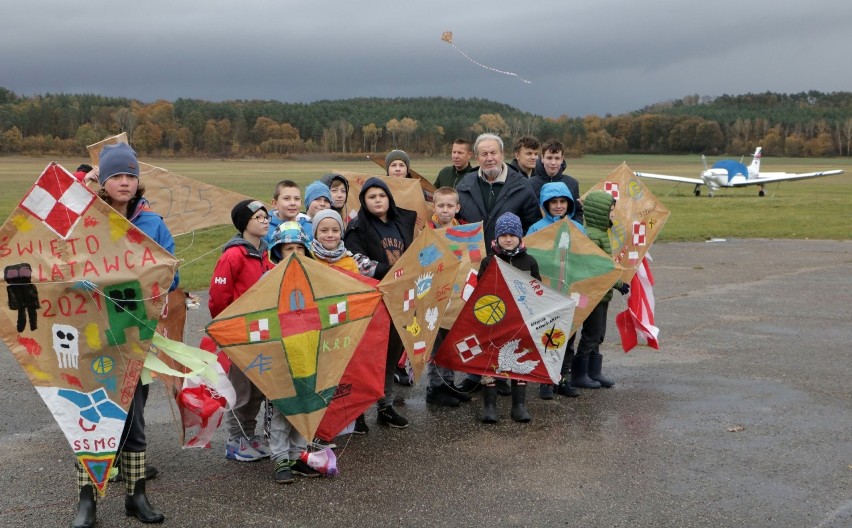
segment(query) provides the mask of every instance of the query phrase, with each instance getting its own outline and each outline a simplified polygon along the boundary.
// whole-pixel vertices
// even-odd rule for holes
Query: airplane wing
[[[677,176],[663,175],[641,172],[634,172],[635,175],[641,177],[656,179],[685,183],[696,185],[704,185],[705,183],[702,179],[682,177]]]
[[[742,187],[752,185],[760,185],[777,182],[798,180],[836,175],[844,172],[841,170],[831,170],[827,171],[822,171],[807,173],[784,173],[780,172],[768,173],[761,172],[759,177],[753,178],[743,182],[734,183],[733,187]]]

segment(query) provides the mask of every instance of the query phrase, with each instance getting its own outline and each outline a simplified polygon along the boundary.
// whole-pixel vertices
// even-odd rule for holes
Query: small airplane
[[[720,160],[708,169],[705,156],[701,155],[705,167],[700,175],[701,179],[639,172],[634,172],[637,176],[691,184],[695,184],[694,195],[700,197],[702,185],[707,185],[709,189],[709,196],[713,197],[715,191],[724,187],[742,187],[752,185],[759,185],[759,196],[765,196],[765,184],[772,183],[820,177],[842,174],[843,170],[834,170],[806,173],[760,172],[761,147],[756,147],[751,164],[747,167],[741,162],[733,160]]]

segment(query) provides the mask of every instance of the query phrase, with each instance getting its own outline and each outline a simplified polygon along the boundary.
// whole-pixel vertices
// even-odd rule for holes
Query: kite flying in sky
[[[442,32],[441,40],[446,42],[450,45],[470,62],[482,68],[506,75],[515,77],[527,84],[531,84],[531,81],[527,80],[515,73],[501,70],[487,66],[476,61],[470,57],[453,43],[453,35],[451,31]]]

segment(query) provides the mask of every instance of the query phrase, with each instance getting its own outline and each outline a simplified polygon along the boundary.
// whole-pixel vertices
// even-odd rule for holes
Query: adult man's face
[[[451,155],[452,163],[456,170],[461,170],[467,166],[472,156],[469,145],[465,144],[453,144]]]
[[[524,173],[529,173],[535,168],[538,155],[537,150],[524,147],[522,147],[516,152],[516,156],[519,167]]]
[[[482,173],[489,181],[493,181],[502,172],[503,160],[503,152],[499,144],[496,140],[488,139],[480,142],[478,146],[477,155],[477,159]]]

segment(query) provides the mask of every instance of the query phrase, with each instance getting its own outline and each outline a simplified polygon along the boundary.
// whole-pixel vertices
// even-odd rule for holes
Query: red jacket
[[[237,234],[233,239],[227,243],[222,254],[217,263],[211,278],[208,306],[211,316],[214,318],[251,287],[268,271],[274,267],[268,256],[265,246],[265,242],[261,240],[261,249],[256,248]]]

